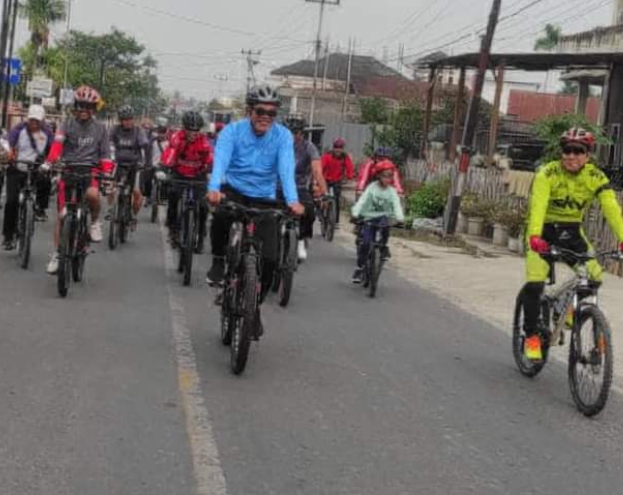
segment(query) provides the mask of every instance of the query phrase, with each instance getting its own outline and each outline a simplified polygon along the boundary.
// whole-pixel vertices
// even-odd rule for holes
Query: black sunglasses
[[[570,155],[572,154],[577,156],[578,155],[583,155],[587,153],[587,150],[581,147],[569,146],[564,146],[562,152],[563,150],[563,154]]]
[[[75,110],[96,110],[97,106],[95,103],[85,102],[76,102],[74,106]]]
[[[269,110],[262,108],[254,108],[254,111],[256,115],[261,117],[263,116],[267,116],[273,118],[275,118],[278,114],[279,113],[275,110]]]

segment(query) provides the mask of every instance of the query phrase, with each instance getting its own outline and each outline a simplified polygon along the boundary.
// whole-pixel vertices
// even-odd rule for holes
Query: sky
[[[313,44],[318,26],[320,4],[301,0],[72,0],[71,28],[96,33],[106,32],[113,26],[134,35],[158,61],[161,87],[166,91],[180,90],[185,96],[208,100],[214,97],[241,94],[246,84],[246,62],[241,50],[262,50],[255,70],[257,81],[263,81],[274,68],[313,56]],[[350,39],[354,40],[356,53],[376,56],[391,66],[397,66],[399,45],[403,43],[405,56],[420,57],[438,49],[453,54],[476,51],[479,43],[478,36],[485,27],[492,0],[340,0],[340,6],[326,6],[322,34],[332,50],[347,51]],[[531,52],[535,40],[548,22],[560,25],[566,34],[611,24],[613,0],[502,0],[502,13],[494,44],[494,52]],[[20,20],[18,42],[26,40],[26,21]],[[58,24],[53,30],[53,39],[62,36],[67,26]]]

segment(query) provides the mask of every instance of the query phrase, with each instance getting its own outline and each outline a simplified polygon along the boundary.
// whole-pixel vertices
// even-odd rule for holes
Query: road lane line
[[[176,296],[168,280],[170,275],[176,272],[175,267],[173,253],[167,242],[166,230],[161,222],[160,227],[162,237],[167,277],[167,288],[169,304],[172,318],[172,325],[175,355],[177,364],[178,382],[185,416],[198,495],[227,495],[226,484],[215,439],[209,418],[209,413],[201,390],[195,355],[193,348],[187,320],[182,301]]]

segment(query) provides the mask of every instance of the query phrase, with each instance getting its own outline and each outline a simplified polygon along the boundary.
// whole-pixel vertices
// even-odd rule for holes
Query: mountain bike
[[[35,187],[33,183],[33,174],[40,164],[36,162],[19,160],[14,165],[22,164],[25,168],[21,171],[26,174],[26,178],[22,187],[19,193],[19,205],[17,230],[18,258],[20,267],[24,269],[28,268],[30,262],[32,239],[34,235],[35,229],[36,197]]]
[[[63,180],[65,184],[65,195],[66,201],[65,208],[60,212],[61,220],[59,243],[59,266],[57,276],[57,286],[59,294],[64,299],[67,295],[72,282],[80,282],[83,278],[86,258],[89,253],[90,245],[89,222],[90,211],[86,196],[86,192],[91,185],[93,169],[98,165],[79,163],[66,163],[59,168]]]
[[[150,218],[152,223],[157,223],[158,217],[159,207],[165,205],[167,200],[167,183],[163,181],[157,179],[154,173],[151,198],[151,214]]]
[[[319,200],[315,202],[316,210],[316,214],[320,224],[321,232],[322,237],[329,242],[333,242],[337,219],[337,204],[333,188],[329,186],[329,192]]]
[[[538,327],[543,349],[543,361],[529,361],[524,356],[524,347],[525,343],[523,294],[520,290],[516,303],[513,326],[513,356],[521,374],[531,378],[536,377],[545,367],[552,347],[565,345],[565,329],[571,333],[568,363],[568,379],[572,397],[579,411],[590,418],[603,410],[608,398],[613,376],[613,348],[610,325],[598,304],[598,285],[589,280],[587,264],[591,260],[604,259],[623,260],[623,255],[618,251],[607,251],[600,253],[578,253],[553,246],[551,252],[544,257],[550,264],[548,287],[541,298]],[[556,282],[555,262],[564,261],[574,267],[576,275],[556,289],[552,287]]]
[[[294,274],[297,270],[298,264],[297,246],[299,235],[299,223],[297,219],[288,216],[282,218],[279,229],[279,242],[278,265],[274,275],[272,290],[278,294],[278,301],[281,307],[286,307],[289,303],[293,286]]]
[[[180,199],[177,206],[177,224],[179,227],[176,243],[178,251],[178,272],[183,274],[183,286],[189,286],[191,282],[192,276],[193,256],[198,250],[204,234],[203,228],[200,224],[200,210],[203,199],[203,196],[196,195],[197,189],[205,190],[206,183],[205,179],[169,179],[168,183],[181,189]]]
[[[281,219],[285,214],[282,210],[269,207],[261,208],[252,208],[231,202],[224,202],[217,209],[234,217],[230,232],[226,255],[221,312],[221,340],[224,345],[230,345],[230,366],[233,373],[239,375],[244,371],[248,358],[251,340],[258,340],[257,330],[254,324],[261,294],[261,241],[255,236],[257,219],[266,215],[273,215]]]
[[[360,222],[356,222],[359,224],[358,234],[356,243],[358,247],[362,241],[361,238],[366,227],[372,227],[372,239],[369,249],[363,268],[363,281],[362,286],[367,289],[369,297],[373,298],[376,296],[380,275],[387,260],[388,250],[387,244],[383,241],[382,230],[390,228],[390,223],[387,217],[382,217],[377,219]]]
[[[118,179],[115,187],[116,191],[116,198],[110,213],[108,243],[110,249],[115,250],[119,243],[123,244],[127,241],[131,226],[134,221],[132,211],[133,192],[136,173],[137,175],[140,169],[135,165],[117,164],[118,170],[117,175]]]

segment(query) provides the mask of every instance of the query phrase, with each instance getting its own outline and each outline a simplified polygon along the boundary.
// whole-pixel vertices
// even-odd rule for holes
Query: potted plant
[[[527,211],[525,206],[521,205],[517,205],[509,210],[507,215],[504,220],[505,225],[508,230],[508,247],[511,252],[522,253],[522,233],[526,220]]]
[[[508,224],[510,223],[509,218],[512,213],[508,204],[504,202],[500,202],[496,206],[492,214],[493,228],[493,245],[500,247],[507,247],[509,240],[509,231]]]
[[[482,236],[485,223],[490,211],[490,206],[488,202],[474,195],[472,195],[465,198],[461,205],[461,211],[467,218],[467,234],[473,236]]]

